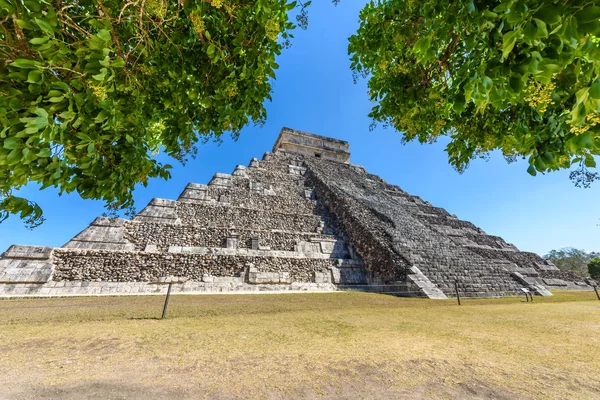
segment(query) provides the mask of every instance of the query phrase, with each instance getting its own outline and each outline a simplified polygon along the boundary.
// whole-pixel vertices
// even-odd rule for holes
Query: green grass
[[[563,292],[549,298],[535,298],[534,304],[521,302],[520,298],[465,300],[460,308],[454,300],[438,301],[362,293],[171,296],[167,320],[159,320],[164,299],[160,296],[0,300],[0,399],[30,397],[45,398],[80,398],[84,392],[93,398],[295,398],[595,398],[600,394],[600,303],[593,292]]]

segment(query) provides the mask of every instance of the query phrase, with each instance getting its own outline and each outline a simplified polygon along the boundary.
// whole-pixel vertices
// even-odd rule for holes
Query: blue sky
[[[264,127],[246,127],[237,143],[228,139],[221,145],[210,144],[199,147],[198,157],[183,167],[173,162],[172,180],[151,180],[147,188],[141,187],[135,191],[136,206],[140,211],[152,197],[176,199],[187,182],[207,183],[215,172],[231,173],[237,164],[247,165],[252,157],[261,158],[265,151],[270,151],[280,130],[284,126],[342,139],[350,142],[352,162],[366,167],[368,171],[464,219],[472,222],[490,234],[500,236],[523,250],[536,252],[542,255],[555,248],[570,246],[600,252],[600,182],[587,190],[575,188],[568,178],[567,171],[534,177],[528,176],[524,161],[508,165],[499,154],[493,154],[488,162],[476,159],[465,173],[459,174],[448,165],[443,141],[428,145],[413,143],[402,146],[400,133],[379,128],[369,132],[370,120],[367,116],[372,105],[368,100],[365,80],[353,84],[347,52],[347,38],[356,30],[362,2],[348,0],[335,7],[328,1],[314,2],[309,11],[309,27],[307,31],[297,31],[292,48],[285,51],[277,60],[280,66],[273,87],[273,101],[267,103],[268,119]],[[59,196],[56,190],[50,188],[40,192],[34,185],[21,190],[22,195],[39,203],[47,219],[43,225],[30,232],[19,219],[12,217],[0,224],[0,253],[13,244],[61,246],[104,211],[102,202],[83,200],[76,194]]]

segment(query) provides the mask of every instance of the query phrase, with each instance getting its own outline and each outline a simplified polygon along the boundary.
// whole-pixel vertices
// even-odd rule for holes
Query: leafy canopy
[[[194,155],[196,141],[217,139],[227,131],[236,137],[242,127],[251,122],[262,123],[266,116],[263,100],[270,99],[271,81],[278,66],[274,59],[288,43],[295,25],[288,16],[290,9],[299,8],[299,22],[306,23],[305,3],[298,6],[285,0],[176,0],[0,0],[0,221],[11,213],[18,214],[33,227],[42,221],[42,211],[35,203],[14,195],[14,190],[34,181],[44,187],[55,186],[62,192],[76,192],[84,198],[102,199],[114,210],[132,207],[134,186],[155,177],[168,178],[170,166],[157,161],[156,156],[160,151],[180,161]]]
[[[547,254],[544,257],[555,264],[559,269],[566,271],[571,271],[581,276],[585,276],[588,274],[588,270],[587,266],[589,262],[596,258],[600,257],[600,253],[596,252],[589,252],[579,249],[569,247],[556,250],[552,250]]]
[[[575,0],[553,1],[533,0],[461,1],[442,2],[431,0],[380,0],[371,2],[361,11],[359,31],[350,38],[351,67],[356,76],[369,77],[370,98],[376,103],[370,114],[374,121],[401,131],[405,141],[431,142],[442,136],[448,136],[450,141],[446,149],[451,164],[461,172],[472,159],[499,148],[509,162],[520,156],[529,159],[529,174],[574,167],[571,177],[577,185],[586,187],[597,177],[595,156],[600,154],[600,8],[597,1]]]
[[[594,258],[588,265],[588,270],[589,274],[593,279],[600,280],[600,258]]]

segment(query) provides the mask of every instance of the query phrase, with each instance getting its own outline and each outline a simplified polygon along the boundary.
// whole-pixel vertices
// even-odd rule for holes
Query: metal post
[[[458,280],[455,280],[455,290],[457,298],[458,304],[459,305],[461,305],[460,297],[458,289]]]
[[[598,299],[599,300],[600,300],[600,296],[598,291],[597,286],[593,286],[594,288],[594,290]]]
[[[165,318],[168,304],[171,290],[172,286],[172,282],[170,282],[168,288],[163,310],[161,319],[163,319]]]

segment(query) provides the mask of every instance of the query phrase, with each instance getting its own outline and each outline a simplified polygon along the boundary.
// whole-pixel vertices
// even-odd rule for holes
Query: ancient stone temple
[[[435,298],[453,297],[456,284],[463,295],[482,296],[513,295],[526,288],[540,295],[549,295],[552,288],[588,288],[591,283],[562,273],[552,264],[533,253],[521,252],[513,245],[414,196],[351,163],[348,142],[284,128],[271,151],[259,159],[253,158],[247,167],[239,164],[231,174],[216,173],[208,184],[189,183],[177,200],[155,198],[133,220],[98,218],[61,248],[13,245],[0,258],[0,296],[131,294],[164,292],[165,286],[152,284],[170,279],[179,282],[173,290],[183,292],[213,292],[356,289]]]

